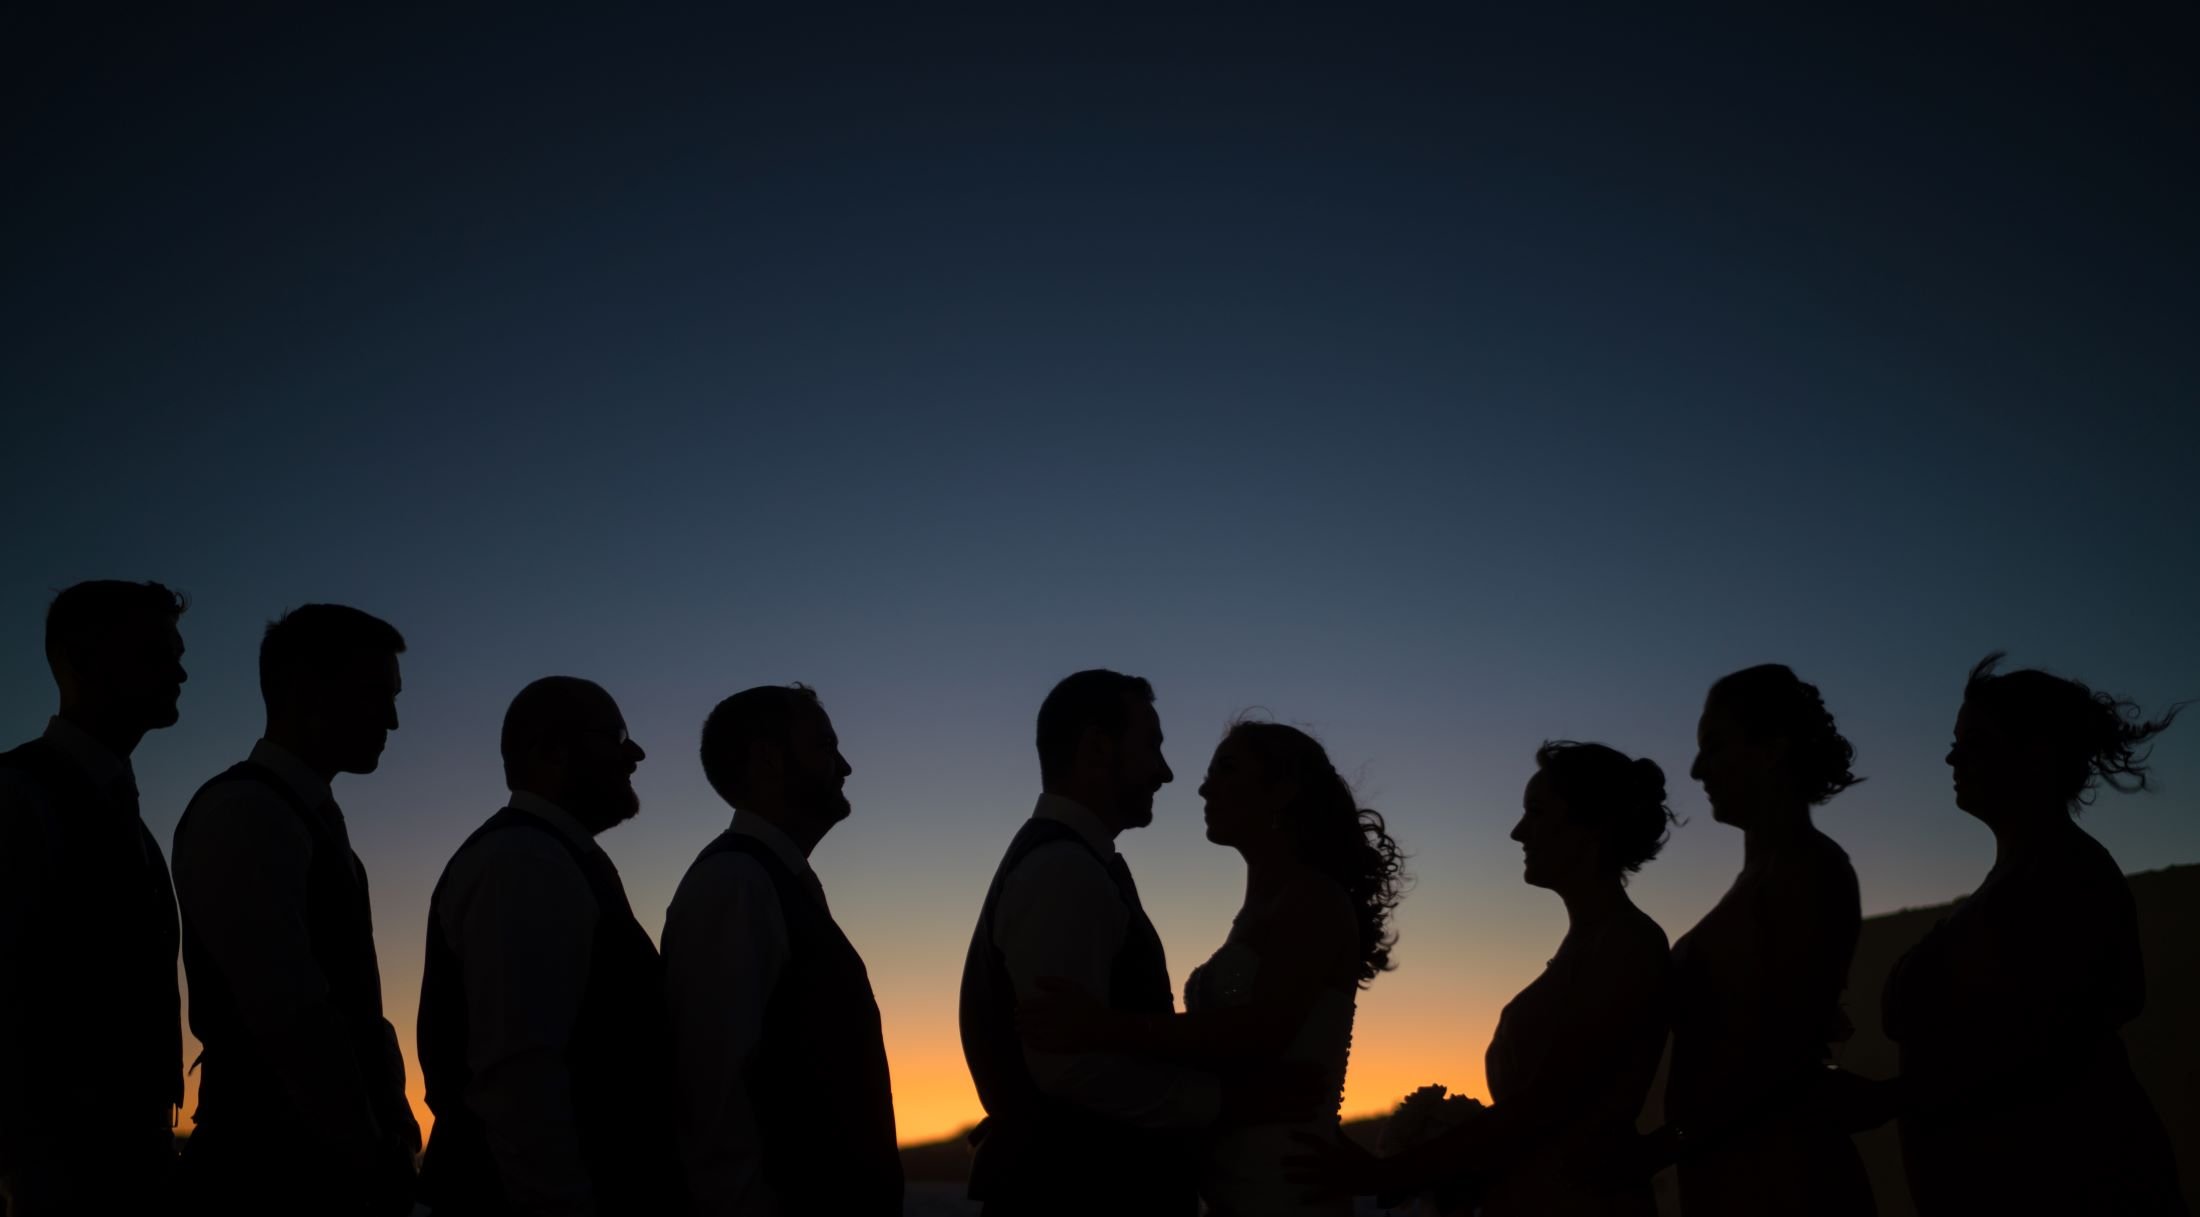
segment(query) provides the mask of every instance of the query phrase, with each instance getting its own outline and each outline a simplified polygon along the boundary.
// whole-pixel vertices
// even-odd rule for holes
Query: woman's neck
[[[2030,808],[1996,817],[1988,822],[1996,843],[1996,868],[2060,848],[2069,841],[2072,833],[2082,833],[2071,817],[2066,807],[2042,807]]]
[[[1815,833],[1808,803],[1795,802],[1767,807],[1751,818],[1744,830],[1745,866],[1782,851]]]
[[[1604,919],[1631,906],[1623,885],[1614,878],[1587,883],[1558,891],[1567,911],[1570,928],[1578,928]]]

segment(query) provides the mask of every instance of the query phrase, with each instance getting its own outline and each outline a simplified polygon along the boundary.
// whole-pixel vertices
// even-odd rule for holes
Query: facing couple
[[[1281,1172],[1295,1132],[1334,1132],[1349,1048],[1356,989],[1389,967],[1390,916],[1399,898],[1401,854],[1374,812],[1362,811],[1318,744],[1298,730],[1271,723],[1238,723],[1218,747],[1202,786],[1209,840],[1237,849],[1247,860],[1247,897],[1224,944],[1187,982],[1187,1013],[1177,1014],[1163,947],[1113,840],[1123,831],[1152,823],[1152,796],[1174,777],[1161,753],[1162,733],[1150,685],[1142,679],[1096,669],[1065,678],[1041,706],[1037,733],[1044,794],[1009,846],[986,896],[961,980],[963,1050],[988,1116],[976,1132],[970,1191],[989,1217],[1029,1214],[1195,1214],[1202,1196],[1214,1214],[1346,1214],[1348,1201],[1306,1202]]]

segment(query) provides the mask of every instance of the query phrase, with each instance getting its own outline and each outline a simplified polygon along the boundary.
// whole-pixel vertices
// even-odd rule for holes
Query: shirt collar
[[[783,829],[763,816],[754,813],[735,810],[730,831],[759,840],[790,870],[809,879],[813,884],[818,882],[813,869],[799,848]]]
[[[249,757],[250,762],[272,772],[288,786],[308,808],[317,809],[333,800],[330,784],[293,753],[280,745],[263,738],[255,743]]]
[[[510,793],[509,806],[541,818],[573,840],[584,845],[594,845],[594,837],[579,821],[557,804],[530,791],[514,790]]]
[[[119,756],[78,725],[60,716],[53,716],[43,736],[44,741],[82,770],[100,790],[126,789],[134,795],[136,789],[133,770],[127,758]]]
[[[1096,852],[1104,859],[1114,857],[1117,853],[1114,838],[1100,818],[1080,803],[1066,797],[1050,793],[1041,793],[1032,817],[1064,824],[1073,829]]]

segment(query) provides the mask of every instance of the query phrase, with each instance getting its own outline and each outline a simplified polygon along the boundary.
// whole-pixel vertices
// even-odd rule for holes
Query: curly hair
[[[1271,777],[1297,785],[1298,795],[1283,816],[1294,837],[1300,859],[1338,882],[1349,893],[1357,920],[1360,957],[1358,980],[1363,987],[1392,966],[1391,954],[1398,936],[1391,923],[1407,879],[1403,866],[1405,856],[1377,811],[1359,808],[1357,798],[1317,740],[1297,728],[1273,722],[1241,720],[1232,725],[1226,737],[1251,749]]]
[[[2090,805],[2101,782],[2123,794],[2146,790],[2149,778],[2149,741],[2171,725],[2188,703],[2176,703],[2157,719],[2147,719],[2136,702],[2092,689],[2084,684],[2032,668],[1998,674],[1994,671],[2006,653],[1998,651],[1986,655],[1970,671],[1964,694],[1964,706],[1986,712],[2027,747],[2045,757],[2055,773],[2060,800],[2073,807]]]
[[[1789,741],[1788,768],[1791,780],[1808,805],[1821,805],[1863,779],[1852,772],[1856,749],[1840,732],[1817,687],[1800,679],[1789,667],[1779,664],[1762,664],[1731,673],[1713,684],[1708,700],[1729,709],[1744,731],[1754,739],[1783,738]]]
[[[1536,752],[1536,764],[1575,821],[1598,832],[1608,856],[1624,879],[1655,858],[1669,839],[1669,828],[1678,822],[1668,806],[1664,770],[1648,758],[1632,758],[1603,744],[1546,740]]]

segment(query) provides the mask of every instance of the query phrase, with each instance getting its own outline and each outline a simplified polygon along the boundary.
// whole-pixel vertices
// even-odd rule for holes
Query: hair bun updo
[[[1648,758],[1631,758],[1603,744],[1547,740],[1536,753],[1537,766],[1576,821],[1594,829],[1602,836],[1609,858],[1623,876],[1638,872],[1643,865],[1655,858],[1669,838],[1669,827],[1677,821],[1666,804],[1666,784],[1663,769]]]

